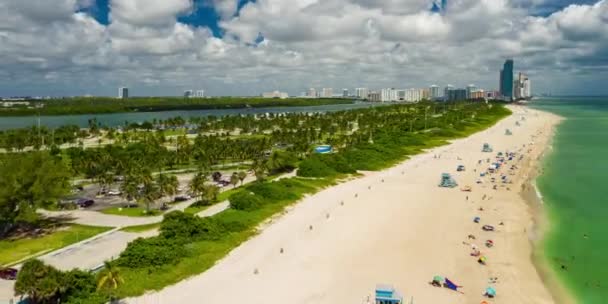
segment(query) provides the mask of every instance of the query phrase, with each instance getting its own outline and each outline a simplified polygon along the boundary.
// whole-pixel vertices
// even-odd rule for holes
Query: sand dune
[[[554,303],[553,298],[543,284],[530,258],[531,248],[529,237],[532,230],[532,214],[519,192],[545,147],[559,118],[554,115],[525,108],[513,107],[514,114],[485,131],[417,156],[395,167],[379,172],[366,173],[364,177],[329,188],[305,199],[290,209],[288,213],[266,226],[260,234],[236,249],[207,272],[154,293],[126,301],[130,303],[238,303],[261,304],[284,303],[298,304],[313,303],[364,303],[378,283],[393,284],[409,300],[411,296],[416,303],[480,303],[490,277],[499,277],[494,285],[499,295],[488,303]],[[506,174],[511,165],[516,164],[520,168],[508,176],[514,183],[493,191],[489,176],[481,184],[476,184],[480,171],[488,167],[488,163],[478,164],[479,159],[495,158],[496,153],[481,153],[483,142],[491,143],[495,152],[508,150],[522,153],[523,159],[511,162],[500,171]],[[442,171],[452,173],[460,185],[471,185],[473,192],[463,192],[458,188],[437,188]],[[427,284],[435,274],[445,276],[462,286],[463,294]],[[462,242],[475,243],[489,260],[486,266],[479,265],[475,257],[470,256],[471,245]],[[493,225],[497,231],[484,233],[480,227],[486,224]],[[496,245],[489,249],[482,245],[486,239],[492,239]],[[455,172],[458,164],[466,165],[466,172]],[[506,127],[514,131],[512,136],[505,135]],[[473,223],[474,216],[482,217],[480,223]],[[474,235],[477,240],[468,240],[468,234]],[[520,127],[514,124],[524,116]]]

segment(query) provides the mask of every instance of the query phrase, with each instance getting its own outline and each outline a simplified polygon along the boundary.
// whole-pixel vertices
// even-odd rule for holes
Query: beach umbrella
[[[492,297],[496,296],[496,290],[492,287],[491,286],[486,288],[486,293],[488,296],[492,296]]]
[[[442,283],[444,282],[444,278],[441,276],[437,276],[439,275],[433,277],[433,281],[436,281]]]

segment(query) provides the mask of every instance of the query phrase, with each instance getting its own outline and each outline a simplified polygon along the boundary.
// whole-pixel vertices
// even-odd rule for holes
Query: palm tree
[[[140,183],[139,178],[135,175],[129,174],[124,177],[124,180],[120,187],[121,193],[122,196],[128,201],[137,200],[139,197],[139,191],[138,187]]]
[[[282,156],[278,151],[274,151],[266,162],[265,167],[271,172],[275,172],[281,170],[285,164]]]
[[[124,283],[124,281],[119,272],[119,269],[109,262],[105,260],[104,265],[104,270],[99,274],[97,286],[97,290],[109,289],[113,290],[117,289],[120,285]]]
[[[205,185],[207,181],[207,175],[204,171],[199,171],[192,179],[189,184],[189,189],[195,196],[196,197],[201,198],[203,194],[205,191]]]
[[[265,176],[265,173],[267,170],[266,166],[264,162],[257,159],[255,159],[252,164],[251,168],[255,175],[257,180],[260,181],[264,180]]]
[[[246,180],[247,174],[247,172],[243,171],[239,171],[241,172],[238,172],[238,177],[241,183],[242,186],[245,178]]]
[[[230,182],[233,186],[234,189],[238,183],[240,178],[239,177],[237,173],[235,172],[231,175],[230,180]]]
[[[144,182],[143,187],[140,198],[143,203],[145,204],[146,208],[146,213],[150,213],[150,205],[162,197],[162,195],[157,184],[153,182],[145,181]]]
[[[220,188],[215,185],[206,185],[203,187],[203,191],[201,199],[204,203],[209,204],[217,200],[217,197],[219,193],[219,189]]]
[[[156,183],[158,186],[161,196],[174,196],[177,192],[177,188],[179,187],[179,183],[177,178],[175,175],[171,175],[159,174],[156,179]]]

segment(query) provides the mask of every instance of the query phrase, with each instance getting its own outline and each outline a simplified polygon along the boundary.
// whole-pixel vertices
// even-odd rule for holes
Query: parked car
[[[183,195],[176,196],[174,200],[176,202],[181,202],[189,200],[192,198],[191,196],[187,194],[183,194]]]
[[[138,204],[135,202],[127,202],[123,204],[124,208],[133,208],[138,207]]]
[[[86,208],[91,206],[94,204],[94,200],[90,199],[82,198],[76,201],[76,205],[77,205],[82,208]]]
[[[112,189],[112,190],[107,191],[107,195],[114,196],[118,196],[122,194],[122,192],[121,191],[116,189]]]
[[[14,268],[4,268],[0,269],[0,279],[9,280],[16,280],[17,276],[18,270]]]

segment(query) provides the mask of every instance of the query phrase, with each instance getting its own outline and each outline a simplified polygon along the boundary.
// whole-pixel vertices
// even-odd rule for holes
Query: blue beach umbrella
[[[496,297],[496,290],[492,287],[487,287],[486,290],[486,295],[494,297],[495,295]]]

